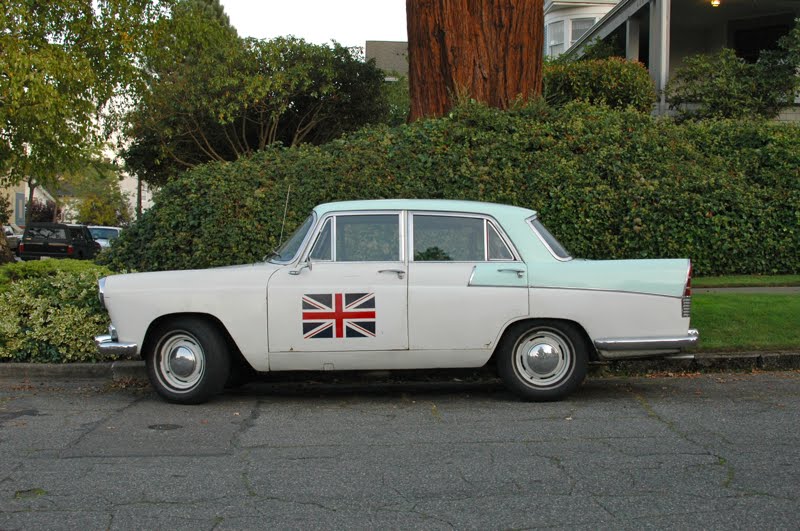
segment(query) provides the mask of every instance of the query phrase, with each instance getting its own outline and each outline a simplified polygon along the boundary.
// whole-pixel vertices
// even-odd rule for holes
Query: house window
[[[548,25],[547,31],[548,45],[548,55],[554,57],[564,52],[564,21],[558,21]]]
[[[571,21],[571,45],[575,43],[578,40],[593,26],[595,22],[595,18],[576,18]]]

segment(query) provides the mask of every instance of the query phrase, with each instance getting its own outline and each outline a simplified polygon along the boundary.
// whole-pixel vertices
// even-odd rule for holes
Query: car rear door
[[[529,306],[527,269],[500,227],[494,220],[482,215],[416,212],[410,214],[409,269],[409,345],[411,350],[460,351],[451,355],[466,359],[480,351],[484,353],[492,350],[500,333],[509,322],[527,315]],[[431,366],[458,365],[458,358],[451,363],[441,359]]]

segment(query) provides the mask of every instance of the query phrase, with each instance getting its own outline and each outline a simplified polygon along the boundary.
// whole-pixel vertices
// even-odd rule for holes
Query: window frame
[[[570,19],[570,47],[575,44],[577,40],[589,31],[597,22],[597,17],[581,16],[577,16]],[[575,22],[579,21],[591,21],[590,25],[579,38],[575,38]]]
[[[301,262],[308,262],[309,258],[313,263],[347,264],[392,263],[405,263],[405,211],[393,210],[375,210],[373,211],[340,211],[330,212],[321,217],[318,223],[312,231],[309,231],[312,235],[302,254]],[[337,261],[336,242],[337,218],[341,216],[365,216],[367,215],[392,215],[397,216],[399,241],[398,242],[398,260],[374,261]],[[310,259],[311,252],[313,251],[319,237],[327,224],[329,219],[331,222],[331,260],[326,260]]]
[[[407,255],[410,263],[435,263],[444,264],[467,263],[517,263],[522,261],[516,248],[499,223],[491,216],[484,214],[461,212],[423,211],[412,211],[408,213],[408,246]],[[414,260],[414,216],[456,217],[463,218],[474,218],[483,220],[483,232],[484,256],[483,260]],[[502,241],[506,246],[512,256],[512,259],[489,259],[489,242],[488,244],[489,225],[493,228]]]
[[[561,41],[557,42],[553,40],[546,41],[547,47],[547,57],[556,57],[566,51],[566,29],[567,31],[565,18],[548,23],[546,32],[549,40],[554,35],[550,28],[560,24],[561,26]],[[557,46],[562,46],[563,48],[557,53],[553,53],[553,48]]]

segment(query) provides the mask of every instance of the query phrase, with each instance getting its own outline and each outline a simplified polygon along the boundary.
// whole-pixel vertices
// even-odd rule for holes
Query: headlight
[[[105,310],[106,308],[104,300],[104,293],[105,289],[106,277],[103,277],[98,280],[98,294],[99,300],[101,307]]]

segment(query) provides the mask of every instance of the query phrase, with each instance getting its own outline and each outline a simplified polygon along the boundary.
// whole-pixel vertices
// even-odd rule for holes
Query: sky
[[[405,0],[220,0],[233,25],[241,37],[269,38],[292,35],[316,44],[325,44],[335,40],[345,46],[364,47],[366,40],[407,41]]]

